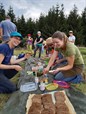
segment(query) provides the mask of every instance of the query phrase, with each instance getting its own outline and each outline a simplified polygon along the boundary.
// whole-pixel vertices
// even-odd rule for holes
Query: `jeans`
[[[15,89],[17,89],[15,84],[12,83],[9,79],[13,78],[12,77],[18,73],[19,72],[13,69],[8,69],[10,70],[4,70],[4,72],[1,72],[0,75],[0,93],[11,93],[15,91],[17,90]]]
[[[68,82],[75,83],[79,83],[83,81],[81,74],[75,76],[69,77],[64,77],[63,73],[61,72],[60,72],[56,74],[54,78],[56,80]]]
[[[36,45],[36,46],[34,50],[34,57],[36,56],[36,52],[39,48],[39,59],[41,57],[42,47],[43,46]]]

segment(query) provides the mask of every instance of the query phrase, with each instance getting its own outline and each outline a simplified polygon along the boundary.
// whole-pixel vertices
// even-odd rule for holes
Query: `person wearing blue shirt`
[[[13,56],[14,48],[20,44],[23,38],[21,34],[17,32],[13,32],[10,34],[10,38],[9,41],[8,41],[4,43],[0,44],[0,93],[11,93],[17,90],[16,85],[13,84],[10,80],[14,75],[15,77],[15,74],[22,70],[22,68],[18,63],[28,58],[30,55],[26,54],[25,55],[23,58],[17,59],[15,60],[11,57]]]
[[[6,16],[6,19],[2,21],[1,20],[0,27],[0,36],[3,42],[4,41],[9,40],[10,36],[10,33],[16,31],[17,31],[17,29],[16,25],[12,22],[11,23],[11,19],[10,16]]]

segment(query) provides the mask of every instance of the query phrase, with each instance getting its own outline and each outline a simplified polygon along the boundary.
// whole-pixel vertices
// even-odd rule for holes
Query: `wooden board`
[[[66,100],[65,100],[65,103],[67,106],[69,110],[69,114],[76,114],[74,107],[73,107],[72,103],[70,101],[68,98],[65,92],[65,91],[58,91],[58,92],[63,92]],[[31,100],[35,94],[30,94],[27,100],[27,103],[26,103],[26,114],[28,114],[28,112],[31,105],[32,105],[32,100]],[[54,103],[56,102],[54,100],[55,100],[54,95],[55,92],[50,92],[46,94],[52,94],[52,99]],[[53,93],[53,94],[52,93]],[[54,99],[53,98],[54,98]]]

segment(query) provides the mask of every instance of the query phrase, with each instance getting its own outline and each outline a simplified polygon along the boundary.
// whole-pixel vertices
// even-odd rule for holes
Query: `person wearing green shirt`
[[[67,61],[67,64],[65,65],[60,66],[54,70],[51,71],[54,75],[55,76],[54,79],[62,81],[77,83],[81,82],[83,80],[82,77],[81,73],[83,72],[84,68],[84,61],[80,52],[77,46],[70,42],[69,42],[67,37],[66,34],[60,31],[56,31],[52,36],[52,38],[54,46],[55,49],[53,54],[47,66],[44,70],[44,73],[47,73],[52,65],[59,51],[60,52],[63,54]]]

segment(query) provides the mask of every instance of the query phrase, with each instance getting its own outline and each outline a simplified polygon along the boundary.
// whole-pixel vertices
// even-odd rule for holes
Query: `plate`
[[[69,88],[71,86],[69,84],[64,81],[60,81],[54,80],[53,83],[55,83],[59,85],[61,87],[65,88]]]
[[[51,83],[47,85],[46,88],[48,90],[54,90],[58,88],[58,84],[52,83]]]

